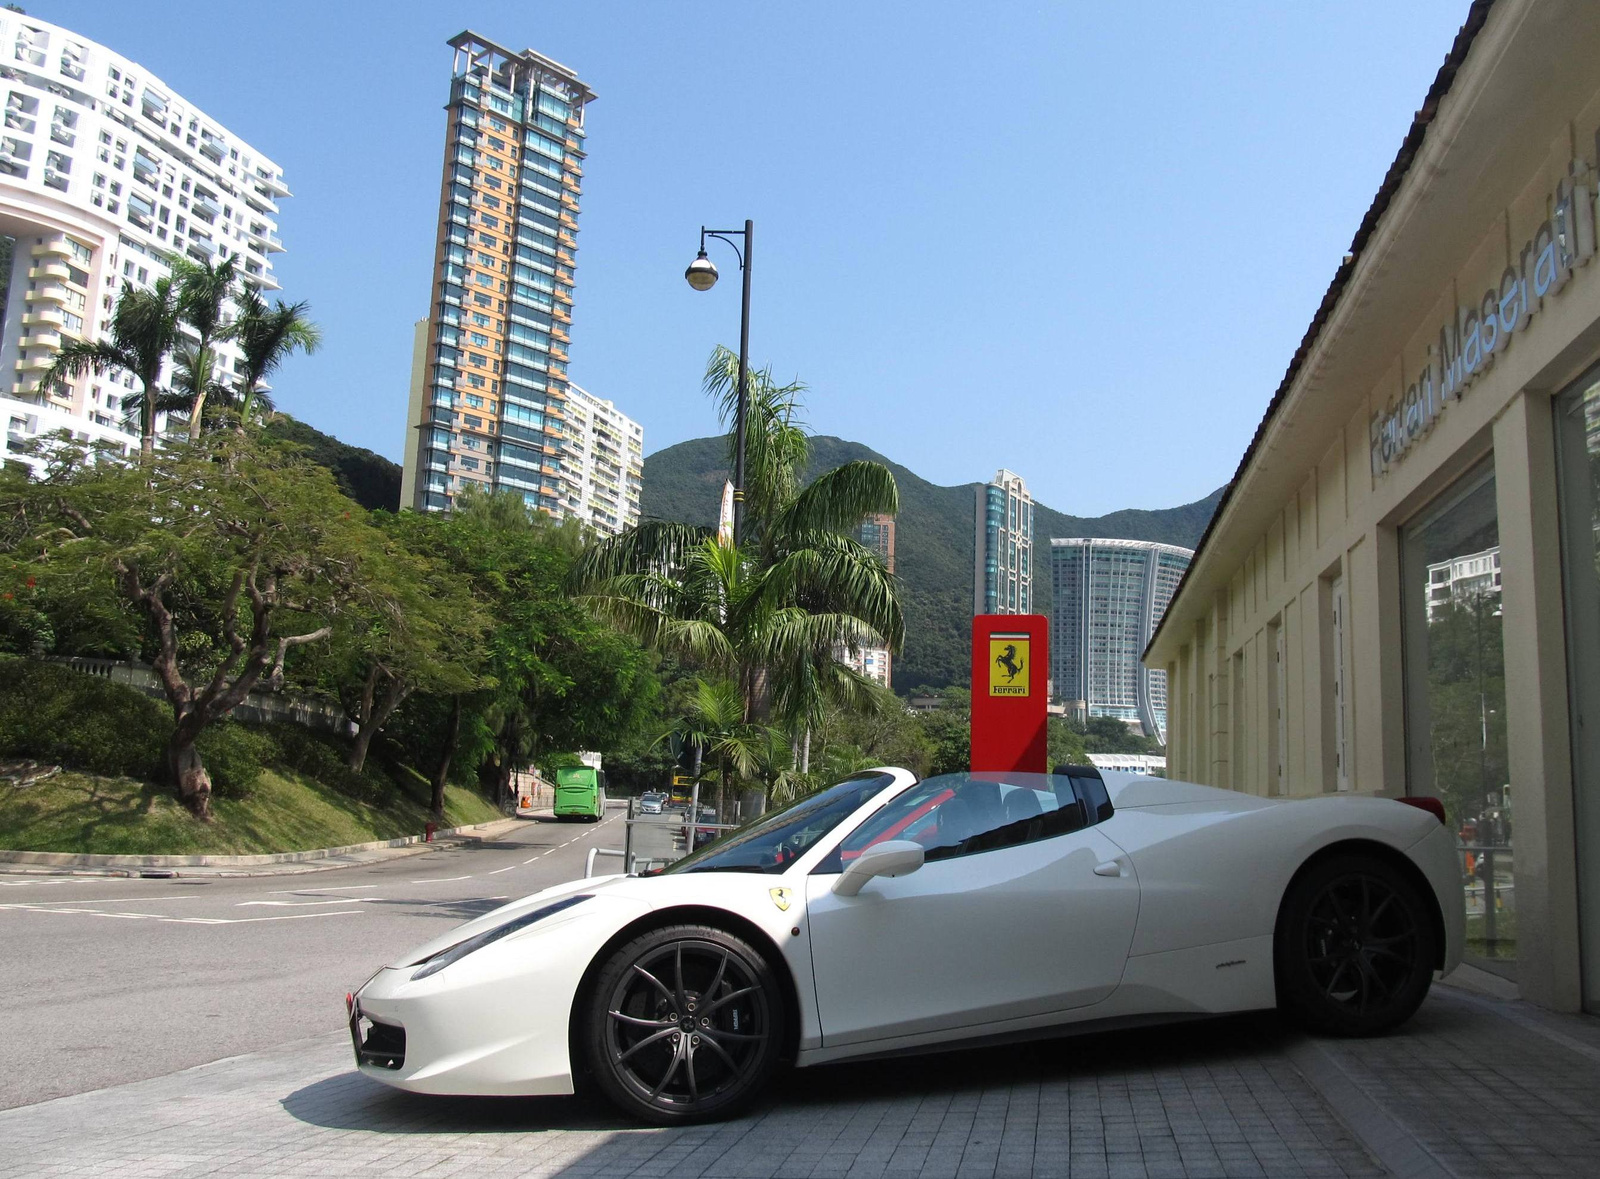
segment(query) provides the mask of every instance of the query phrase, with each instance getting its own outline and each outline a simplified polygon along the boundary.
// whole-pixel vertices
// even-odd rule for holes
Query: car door
[[[949,775],[919,783],[869,818],[807,877],[807,915],[823,1044],[830,1047],[896,1037],[953,1031],[1093,1004],[1109,995],[1121,979],[1138,912],[1138,887],[1126,855],[1093,825],[1093,816],[1065,776],[1008,775],[1002,783],[972,775]],[[903,876],[874,878],[855,896],[837,896],[831,888],[854,853],[885,839],[912,839],[924,845],[924,867]]]

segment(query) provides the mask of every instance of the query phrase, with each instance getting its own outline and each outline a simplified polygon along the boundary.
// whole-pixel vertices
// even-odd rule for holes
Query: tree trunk
[[[453,756],[459,741],[462,708],[461,698],[459,694],[452,697],[452,708],[450,724],[432,784],[431,815],[435,822],[442,822],[444,815],[444,796],[446,783]]]
[[[186,720],[178,724],[168,742],[166,754],[170,778],[177,787],[180,799],[196,818],[206,822],[212,819],[210,804],[212,785],[195,743],[199,730],[191,727]]]
[[[800,773],[809,773],[811,741],[811,729],[809,725],[805,728],[801,751],[800,768]]]
[[[361,773],[371,740],[410,693],[410,689],[402,686],[398,680],[391,679],[382,699],[374,705],[368,705],[363,708],[363,714],[347,765],[351,771]]]

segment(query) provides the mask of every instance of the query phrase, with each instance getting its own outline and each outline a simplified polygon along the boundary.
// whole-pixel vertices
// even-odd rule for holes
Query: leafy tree
[[[278,674],[290,653],[323,641],[352,614],[396,616],[421,593],[414,563],[393,558],[385,538],[358,507],[338,493],[327,473],[279,447],[229,435],[210,435],[197,444],[164,448],[132,466],[111,453],[61,447],[38,482],[9,471],[0,476],[0,515],[9,534],[0,573],[9,593],[33,583],[64,600],[97,593],[117,605],[126,633],[152,666],[173,712],[175,727],[166,748],[167,770],[180,796],[198,818],[210,818],[211,780],[195,744],[199,736],[238,705],[261,680]]]
[[[416,755],[435,765],[435,802],[442,801],[443,784],[454,763],[458,774],[488,773],[503,798],[514,772],[554,752],[585,748],[605,751],[645,725],[658,692],[648,657],[636,644],[603,624],[564,592],[566,579],[583,541],[576,525],[529,513],[518,495],[468,495],[446,516],[408,512],[382,518],[386,530],[409,551],[425,555],[449,569],[488,620],[482,636],[460,654],[475,679],[470,685],[430,688],[431,705],[412,710],[414,717],[427,711],[430,740]]]
[[[61,349],[39,383],[39,390],[47,390],[64,377],[78,377],[90,371],[98,376],[119,368],[132,374],[141,382],[142,396],[139,414],[142,455],[147,461],[154,451],[161,371],[167,357],[177,342],[181,302],[180,286],[171,278],[161,277],[150,289],[137,289],[125,283],[112,312],[109,340],[70,340]]]
[[[1443,799],[1454,822],[1481,814],[1510,780],[1506,736],[1505,682],[1502,625],[1497,598],[1479,594],[1462,601],[1437,604],[1427,629],[1429,734],[1432,754],[1435,793]]]

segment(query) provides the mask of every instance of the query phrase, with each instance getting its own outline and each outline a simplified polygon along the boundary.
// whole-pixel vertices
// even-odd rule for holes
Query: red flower
[[[0,597],[3,597],[4,600],[13,600],[14,596],[12,592],[6,591]]]
[[[33,589],[36,585],[36,579],[31,576],[26,579],[26,586]]]

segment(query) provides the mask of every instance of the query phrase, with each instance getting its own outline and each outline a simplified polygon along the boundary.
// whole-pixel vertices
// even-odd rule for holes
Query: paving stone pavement
[[[760,1109],[731,1123],[669,1130],[636,1128],[599,1103],[581,1099],[440,1099],[397,1093],[352,1071],[347,1039],[331,1034],[145,1081],[0,1112],[0,1179],[48,1175],[118,1177],[449,1176],[701,1176],[731,1179],[1064,1176],[1105,1178],[1170,1176],[1593,1175],[1600,1151],[1600,1021],[1547,1015],[1523,1006],[1440,987],[1404,1033],[1360,1043],[1311,1040],[1284,1030],[1272,1017],[1249,1017],[958,1053],[803,1070],[785,1077]]]

